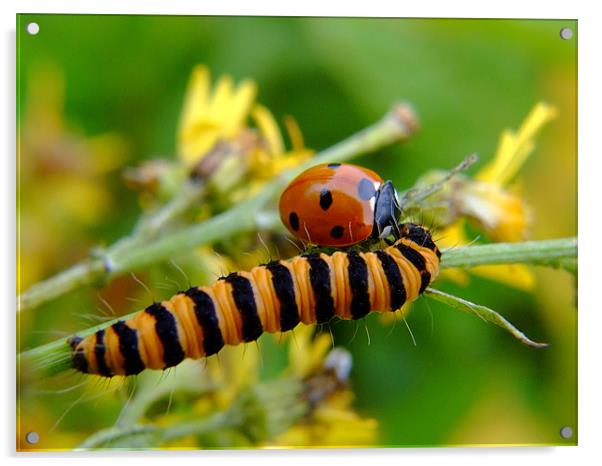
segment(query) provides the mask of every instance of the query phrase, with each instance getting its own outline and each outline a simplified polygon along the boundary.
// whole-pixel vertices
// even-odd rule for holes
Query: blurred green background
[[[190,72],[195,64],[207,64],[214,77],[224,74],[253,79],[259,87],[258,100],[279,119],[292,114],[299,123],[307,146],[320,151],[378,119],[396,100],[410,100],[420,117],[421,130],[411,141],[358,159],[358,163],[372,168],[403,190],[429,169],[452,167],[468,154],[476,151],[482,159],[475,171],[493,156],[502,129],[517,127],[538,100],[556,105],[560,116],[544,129],[536,150],[520,174],[523,195],[535,210],[532,237],[537,239],[576,235],[576,80],[577,38],[560,40],[559,30],[568,26],[577,32],[577,21],[191,17],[46,15],[20,15],[18,23],[20,282],[23,289],[81,259],[94,245],[109,244],[130,231],[140,211],[137,196],[122,184],[121,169],[152,157],[173,157],[179,113]],[[336,342],[349,348],[354,358],[353,383],[357,411],[380,422],[380,445],[517,444],[575,444],[576,438],[561,440],[558,430],[565,425],[577,429],[576,307],[574,278],[563,272],[536,269],[536,292],[528,293],[474,276],[465,288],[441,282],[440,288],[497,310],[536,340],[552,343],[542,351],[523,346],[501,330],[433,302],[420,300],[407,320],[418,343],[415,347],[403,324],[392,330],[374,318],[366,319],[371,341],[349,321],[332,325]],[[30,348],[94,324],[77,314],[96,314],[98,290],[81,290],[20,316],[20,349]],[[72,447],[86,430],[89,434],[114,422],[121,401],[115,400],[96,407],[80,404],[69,412],[47,441],[51,447]],[[21,422],[53,424],[73,402],[75,395],[29,396],[26,390],[21,396]],[[126,299],[136,294],[148,299],[127,277],[110,284],[102,292],[121,315],[140,307]],[[87,187],[72,186],[58,178],[55,190],[47,184],[68,163]],[[24,26],[34,20],[41,26],[38,36],[26,35]],[[265,356],[265,373],[274,372],[279,357]],[[64,381],[43,381],[58,392]]]

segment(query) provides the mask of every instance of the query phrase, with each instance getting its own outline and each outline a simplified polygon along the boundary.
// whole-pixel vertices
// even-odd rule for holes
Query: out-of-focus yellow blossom
[[[198,65],[193,71],[185,98],[177,139],[178,155],[187,166],[192,167],[200,162],[221,144],[225,153],[217,156],[221,165],[215,164],[215,182],[216,186],[225,185],[228,189],[234,185],[241,185],[233,192],[227,194],[231,202],[235,202],[258,190],[265,182],[286,168],[297,166],[312,155],[313,151],[305,148],[300,130],[292,117],[286,117],[285,123],[292,147],[291,151],[286,150],[278,124],[269,110],[255,101],[257,86],[252,80],[244,80],[236,87],[231,76],[221,76],[211,91],[209,70],[204,65]],[[251,138],[255,131],[260,138]]]
[[[469,220],[477,224],[479,228],[483,229],[492,240],[498,242],[507,241],[514,242],[526,239],[531,222],[532,214],[529,208],[521,197],[516,193],[506,189],[502,186],[493,183],[479,182],[470,182],[462,192],[462,213],[467,216]]]
[[[19,122],[19,181],[18,213],[21,238],[19,252],[17,289],[25,289],[52,271],[73,262],[81,257],[96,240],[86,233],[103,221],[112,207],[112,200],[106,175],[121,165],[127,153],[127,146],[124,140],[116,134],[106,133],[91,137],[84,135],[64,119],[65,84],[63,73],[56,65],[45,63],[33,67],[27,82],[28,99]]]
[[[517,185],[508,186],[535,147],[534,139],[540,129],[557,115],[556,109],[545,103],[538,103],[530,113],[517,131],[506,130],[502,133],[496,153],[492,161],[476,174],[473,181],[465,183],[458,194],[459,211],[485,231],[493,241],[518,241],[526,238],[531,218],[531,213],[519,194]]]
[[[346,398],[344,406],[340,408],[330,407],[319,407],[313,414],[310,420],[299,423],[277,438],[276,445],[283,447],[308,447],[312,446],[345,448],[346,447],[371,446],[378,444],[378,422],[371,418],[363,418],[347,407],[351,400]],[[343,401],[342,395],[339,403]]]
[[[210,73],[207,67],[203,65],[199,65],[194,68],[190,79],[183,106],[177,138],[177,148],[179,157],[188,165],[192,165],[200,160],[208,151],[214,147],[218,140],[234,138],[244,127],[257,93],[256,83],[246,79],[235,88],[232,77],[226,75],[219,78],[213,90],[210,89]]]
[[[274,445],[285,447],[324,446],[332,446],[345,447],[373,445],[377,443],[378,433],[378,422],[370,418],[363,418],[352,409],[354,395],[341,377],[345,377],[333,366],[338,363],[330,361],[330,356],[338,356],[337,349],[329,351],[333,344],[329,335],[321,334],[312,339],[313,327],[300,326],[295,329],[295,338],[289,344],[289,370],[295,374],[306,379],[309,387],[318,384],[323,386],[311,388],[319,393],[318,401],[308,393],[312,407],[307,416],[276,439]],[[351,367],[341,369],[344,374]],[[344,361],[343,366],[351,363]],[[338,388],[333,389],[331,384]]]
[[[306,377],[321,367],[328,352],[332,347],[332,341],[329,335],[322,333],[313,338],[314,330],[314,326],[299,325],[295,329],[288,346],[289,366],[289,370],[296,376],[301,378]]]
[[[492,161],[475,176],[477,180],[506,186],[515,176],[535,148],[535,138],[543,126],[555,118],[558,112],[556,108],[544,102],[540,102],[534,107],[520,127],[516,132],[507,129],[502,133],[495,156]]]
[[[518,184],[508,187],[522,166],[535,147],[535,138],[539,130],[557,115],[557,109],[545,103],[538,103],[530,113],[517,131],[505,130],[501,136],[498,148],[492,161],[476,174],[474,179],[461,183],[453,201],[458,212],[485,232],[493,241],[518,241],[526,238],[531,220],[531,213],[525,202],[518,194]],[[534,278],[531,272],[526,266],[518,264],[504,265],[482,266],[471,268],[472,273],[505,283],[518,289],[531,290],[534,285]],[[461,218],[437,234],[441,238],[438,242],[441,247],[456,247],[470,243],[465,232],[465,219]],[[459,270],[444,270],[441,275],[460,283],[466,283],[468,279],[465,273]]]
[[[261,360],[260,351],[258,344],[252,343],[226,348],[220,352],[218,356],[207,360],[207,369],[208,373],[214,382],[221,387],[215,394],[214,401],[219,409],[224,409],[229,406],[238,394],[244,389],[256,383],[258,379],[258,374]]]

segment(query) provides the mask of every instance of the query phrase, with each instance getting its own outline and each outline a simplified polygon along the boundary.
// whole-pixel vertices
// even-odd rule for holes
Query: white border
[[[208,1],[172,0],[168,2],[160,0],[145,0],[144,2],[117,0],[75,2],[71,0],[55,0],[51,2],[40,0],[23,0],[17,3],[19,13],[91,13],[122,14],[126,13],[147,14],[246,15],[311,16],[360,16],[444,17],[484,17],[533,18],[576,18],[578,12],[583,10],[578,0],[570,2],[554,0],[547,0],[544,5],[517,0],[507,0],[493,4],[483,5],[478,1],[457,0],[453,2],[440,1],[402,2],[395,3],[387,0],[349,1],[342,6],[336,3],[317,0],[308,0],[296,2],[285,2],[274,0],[256,0],[252,2],[241,0],[221,0],[217,2]]]
[[[2,140],[8,142],[4,147],[3,193],[2,212],[4,219],[1,241],[3,264],[0,282],[6,305],[1,308],[5,319],[2,361],[9,372],[1,386],[2,413],[6,413],[0,436],[9,464],[17,460],[14,453],[14,362],[14,316],[14,268],[15,234],[13,229],[15,210],[14,152],[15,144],[15,63],[15,13],[20,13],[191,14],[217,15],[358,16],[557,18],[579,18],[579,212],[580,271],[579,296],[579,447],[552,448],[470,449],[461,448],[440,449],[353,450],[196,452],[180,453],[172,452],[105,454],[19,455],[26,464],[56,459],[63,464],[105,464],[108,459],[123,456],[137,460],[143,458],[146,463],[163,465],[172,458],[180,464],[197,464],[201,461],[232,464],[255,461],[265,464],[301,464],[321,460],[348,465],[363,464],[375,457],[374,461],[383,464],[410,462],[414,465],[434,462],[465,466],[473,464],[504,465],[543,462],[547,465],[574,463],[591,463],[595,457],[601,458],[600,400],[602,396],[599,358],[602,327],[602,306],[595,300],[594,289],[600,277],[595,268],[600,262],[599,230],[601,192],[600,145],[599,115],[602,108],[599,89],[602,78],[600,70],[600,18],[593,9],[594,1],[548,1],[540,3],[511,0],[493,3],[462,0],[434,2],[430,1],[395,2],[383,0],[346,2],[344,7],[317,0],[303,0],[291,4],[274,0],[222,0],[218,2],[183,0],[160,1],[156,0],[135,1],[113,0],[96,1],[24,0],[20,2],[1,2],[3,33],[1,91],[5,108],[0,112]]]

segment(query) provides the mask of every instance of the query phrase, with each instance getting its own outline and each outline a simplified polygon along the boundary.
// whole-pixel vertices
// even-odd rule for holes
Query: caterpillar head
[[[424,226],[412,223],[399,224],[400,236],[402,238],[406,238],[421,246],[423,246],[436,251],[438,257],[440,257],[440,252],[433,240],[431,232]]]
[[[70,345],[73,350],[72,355],[72,362],[73,368],[80,372],[87,373],[88,371],[88,363],[86,358],[85,351],[81,344],[84,341],[81,337],[75,336],[68,340],[68,344]]]

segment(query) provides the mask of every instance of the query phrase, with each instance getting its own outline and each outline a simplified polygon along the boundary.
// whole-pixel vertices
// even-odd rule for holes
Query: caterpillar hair
[[[255,340],[264,332],[285,332],[300,324],[325,323],[335,316],[344,319],[359,319],[371,312],[395,311],[405,303],[416,299],[438,275],[441,254],[427,229],[419,225],[407,223],[399,225],[401,237],[388,247],[370,252],[336,252],[332,254],[318,253],[297,256],[287,261],[281,260],[258,266],[247,272],[236,272],[221,278],[209,286],[193,287],[165,301],[154,303],[127,321],[119,321],[84,338],[72,337],[69,342],[73,349],[72,358],[73,367],[80,372],[108,377],[116,375],[135,375],[146,369],[165,369],[176,365],[186,358],[197,359],[215,354],[225,345],[234,345]]]

